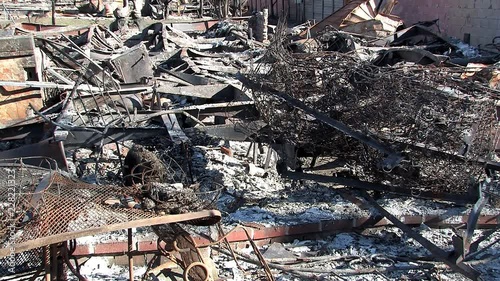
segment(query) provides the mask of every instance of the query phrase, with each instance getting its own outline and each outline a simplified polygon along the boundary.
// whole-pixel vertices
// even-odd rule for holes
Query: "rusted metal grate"
[[[27,165],[24,163],[34,159],[25,159],[4,159],[0,160],[0,240],[3,247],[10,248],[11,245],[14,249],[19,240],[19,238],[23,232],[21,223],[28,205],[31,191],[35,188],[42,177],[50,172],[50,169]],[[39,268],[42,264],[42,250],[40,248],[9,255],[0,259],[0,276],[5,276],[18,273],[25,272]],[[35,159],[39,162],[44,162],[54,169],[58,169],[53,159]]]
[[[17,242],[24,242],[38,237],[55,235],[68,232],[72,232],[114,224],[123,223],[131,221],[156,217],[155,213],[132,208],[116,207],[105,205],[103,201],[119,196],[132,196],[141,191],[131,187],[103,186],[89,184],[73,180],[56,173],[54,173],[48,176],[50,182],[48,187],[38,197],[35,193],[32,201],[36,206],[31,206],[33,218],[23,228],[23,232]]]
[[[2,183],[0,190],[0,199],[2,203],[1,222],[2,230],[0,256],[4,257],[0,262],[0,271],[12,268],[8,255],[10,246],[16,247],[16,252],[25,251],[16,255],[16,265],[21,272],[41,265],[40,249],[28,250],[45,245],[92,234],[119,229],[134,227],[134,223],[139,221],[142,226],[148,223],[166,223],[156,219],[164,218],[165,214],[148,211],[137,208],[128,208],[120,204],[110,205],[105,203],[106,200],[128,196],[134,198],[139,198],[142,191],[140,187],[101,186],[82,182],[64,175],[54,170],[24,165],[21,161],[0,163],[0,175]],[[202,225],[209,225],[220,221],[220,212],[207,212],[194,215],[186,214],[170,219],[174,221]],[[15,191],[15,201],[12,205],[9,200],[12,195]],[[114,225],[113,229],[108,227]]]
[[[0,258],[0,276],[7,276],[20,273],[27,272],[37,269],[41,267],[43,263],[42,257],[43,252],[41,248],[36,248],[38,249],[34,249],[20,253],[15,254],[11,256]]]

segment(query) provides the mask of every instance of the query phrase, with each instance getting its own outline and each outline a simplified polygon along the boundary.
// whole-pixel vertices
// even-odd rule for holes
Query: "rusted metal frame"
[[[205,127],[207,126],[198,119],[192,115],[187,112],[183,111],[182,114],[183,115],[190,119],[199,125],[203,127]]]
[[[103,99],[103,102],[106,107],[107,109],[108,107],[108,111],[111,116],[112,119],[116,120],[112,112],[114,111],[112,110],[116,110],[116,105],[112,100],[110,96],[109,98],[113,103],[114,106],[115,104],[115,109],[111,108],[106,101],[106,97],[104,96],[103,91],[99,91],[99,93]],[[99,109],[99,105],[97,100],[94,94],[91,90],[91,94],[93,99],[96,104],[96,105]],[[117,113],[119,117],[116,119],[120,118],[119,119],[123,120],[123,117],[119,111],[118,109],[117,112]],[[82,103],[83,103],[83,99],[81,98],[82,99]],[[105,120],[103,119],[102,119],[103,121]],[[103,118],[102,116],[101,118]]]
[[[79,111],[80,110],[75,110],[77,114],[82,121],[84,126],[87,126],[87,123]],[[83,109],[84,109],[86,114],[90,113],[88,112],[90,111],[86,108],[85,103],[82,102]],[[80,99],[81,99],[81,96],[79,91],[74,92],[77,94]],[[95,124],[91,118],[91,122],[95,127]]]
[[[173,83],[175,83],[180,85],[180,87],[193,86],[192,84],[185,81],[181,79],[171,75],[170,76],[165,78],[157,77],[154,78],[155,84],[153,85],[159,85],[160,88],[162,86],[160,85],[164,82],[162,81]],[[162,70],[166,72],[167,70],[160,66],[157,66],[157,68]]]
[[[48,122],[65,130],[70,131],[74,129],[75,129],[76,128],[74,126],[63,124],[52,120],[48,118],[41,113],[33,107],[31,106],[34,112],[47,122]],[[83,130],[90,131],[95,133],[102,134],[102,132],[96,129],[92,128],[80,127],[76,127],[77,128],[79,128]]]
[[[95,102],[97,111],[101,120],[104,120],[103,113],[102,115],[101,109],[95,96],[93,91],[89,85],[89,90],[91,94],[91,96],[94,101]],[[83,106],[85,107],[85,103],[81,94],[79,93],[78,95],[80,100],[81,100]],[[106,106],[108,105],[104,102],[106,105]],[[87,112],[89,111],[85,109]],[[78,110],[77,111],[78,113]]]
[[[15,253],[23,252],[32,249],[52,244],[74,239],[81,237],[119,230],[147,226],[177,222],[187,222],[199,219],[213,218],[214,219],[220,220],[221,216],[221,212],[214,210],[208,210],[206,211],[202,211],[184,214],[169,215],[161,216],[153,218],[136,220],[133,221],[115,224],[98,227],[77,231],[67,233],[63,233],[44,237],[39,237],[30,241],[17,244],[15,249]],[[10,249],[6,248],[0,248],[0,257],[4,257],[10,255]]]
[[[204,77],[185,73],[181,72],[177,72],[165,69],[160,67],[160,69],[164,70],[165,71],[169,74],[188,83],[192,85],[208,85],[210,84],[210,80]]]
[[[268,125],[261,121],[242,121],[229,124],[215,125],[203,125],[195,129],[205,132],[208,135],[212,136],[219,137],[226,140],[241,141],[249,141],[251,137],[259,133],[263,128]],[[269,165],[264,168],[266,169],[270,166],[270,158],[268,157],[266,155],[267,165]],[[271,154],[269,149],[268,156]]]
[[[108,129],[116,123],[116,120],[109,123],[105,126],[101,135],[101,139],[99,143],[98,149],[99,153],[97,155],[95,165],[95,174],[98,175],[99,173],[99,163],[100,157],[102,154],[102,150]],[[96,183],[100,185],[98,177],[96,177]],[[121,170],[123,170],[123,166],[121,166]],[[118,155],[120,155],[119,150],[118,151]],[[120,163],[121,165],[121,160]]]
[[[74,84],[74,86],[70,94],[65,97],[62,107],[63,108],[63,112],[67,111],[68,107],[68,103],[71,99],[72,102],[75,94],[76,93],[80,98],[81,100],[81,95],[78,89],[82,81],[82,79],[84,75],[84,73],[83,72],[78,75],[77,81]],[[85,126],[86,122],[82,115],[80,114],[79,110],[76,110],[76,112],[79,117],[82,121]],[[62,115],[56,120],[59,122]],[[85,104],[83,104],[85,111],[87,111],[86,107],[85,109]],[[88,84],[89,89],[92,88]]]
[[[68,95],[66,95],[65,100],[64,98],[61,108],[62,106],[62,112],[64,112],[67,110],[68,102],[73,99],[74,94],[77,92],[77,89],[81,83],[84,75],[85,74],[81,73],[78,76],[78,77],[70,94]],[[62,117],[59,117],[58,120],[59,122],[59,119]],[[85,123],[83,119],[81,120]]]
[[[500,230],[500,226],[497,226],[489,230],[483,232],[480,237],[470,244],[469,249],[469,253],[465,256],[464,261],[468,261],[472,260],[476,256],[483,252],[493,245],[497,243],[500,239],[498,239],[495,241],[486,246],[481,249],[479,249],[479,244],[488,239],[488,238],[499,230]],[[489,221],[496,220],[498,223],[500,220],[500,215],[491,218],[490,219]]]
[[[399,265],[395,266],[392,257],[384,257],[384,260],[393,264],[390,266],[370,266],[366,268],[354,268],[351,266],[357,262],[364,262],[373,263],[373,261],[362,256],[349,256],[338,257],[332,256],[321,256],[316,260],[308,258],[299,260],[307,263],[301,263],[281,265],[286,271],[293,270],[315,273],[330,273],[330,271],[305,267],[306,266],[310,266],[318,263],[325,264],[324,262],[341,261],[351,268],[343,268],[330,270],[339,276],[340,274],[349,276],[350,275],[375,274],[379,274],[388,280],[382,273],[389,273],[393,271],[403,271],[418,270],[435,269],[436,265],[419,261],[420,265]],[[405,261],[410,261],[415,262],[414,260],[405,259]],[[276,263],[272,263],[271,265],[276,265]]]
[[[182,262],[183,271],[183,280],[186,281],[190,280],[190,276],[195,279],[202,278],[199,276],[199,272],[195,272],[193,277],[190,273],[191,269],[198,266],[202,268],[204,272],[205,276],[204,281],[210,280],[209,279],[210,274],[205,264],[205,261],[202,254],[199,249],[199,248],[188,232],[187,232],[179,226],[175,224],[172,225],[177,235],[176,239],[173,242],[173,249],[180,254]],[[193,256],[191,256],[190,252],[195,252],[197,256],[194,260],[201,260],[199,261],[193,261]],[[180,248],[178,245],[179,241],[183,245],[190,244],[185,248]]]
[[[73,89],[74,85],[62,84],[51,82],[29,81],[0,81],[0,85],[3,86],[15,86],[19,87],[40,88],[48,88],[59,89],[68,90]]]
[[[224,231],[220,222],[217,225],[217,229],[219,237],[219,240],[217,241],[223,241],[230,252],[231,256],[234,260],[238,268],[239,269],[243,271],[243,269],[238,261],[238,260],[235,253],[232,248],[230,242],[227,237],[228,235],[229,234],[224,234]],[[234,230],[233,228],[232,232]]]
[[[41,202],[39,201],[44,201],[43,196],[44,192],[53,184],[55,174],[54,171],[51,171],[43,177],[38,184],[36,188],[35,188],[29,203],[28,204],[33,213],[35,213],[40,214],[39,209]]]
[[[48,67],[44,70],[46,71],[56,78],[65,83],[68,85],[71,85],[75,82],[70,79],[62,75],[53,69],[49,67]]]
[[[34,144],[28,145],[22,147],[4,151],[0,152],[0,159],[8,159],[23,158],[25,163],[26,164],[30,164],[34,166],[43,166],[48,168],[52,168],[52,162],[48,163],[44,160],[50,157],[57,163],[59,168],[67,169],[67,161],[65,156],[64,149],[63,145],[61,141],[54,141],[50,139],[46,139]]]
[[[50,273],[52,280],[66,280],[66,279],[63,272],[64,266],[62,262],[63,261],[58,258],[60,255],[60,243],[54,243],[49,246],[50,252]]]
[[[399,164],[404,157],[401,154],[385,144],[371,137],[351,128],[347,125],[324,114],[308,106],[300,100],[296,99],[285,93],[278,91],[260,83],[254,82],[243,76],[238,77],[244,85],[248,85],[252,89],[259,91],[264,91],[283,100],[292,107],[297,108],[317,119],[319,121],[363,143],[383,153],[388,155],[382,162],[384,170],[390,171]]]
[[[0,167],[6,167],[13,168],[11,167],[21,168],[25,168],[37,170],[41,170],[49,172],[53,170],[58,170],[57,162],[52,158],[40,156],[34,156],[30,157],[26,157],[10,158],[0,159]],[[32,165],[25,163],[26,158],[27,159],[34,159],[32,158],[38,159],[42,158],[43,160],[47,162],[51,162],[48,168]]]
[[[180,54],[180,58],[185,62],[186,62],[191,69],[192,70],[196,73],[198,74],[202,72],[201,71],[197,64],[193,62],[189,56],[188,52],[188,48],[182,48]]]
[[[125,128],[109,127],[107,135],[105,133],[106,139],[110,141],[105,143],[127,140],[131,140],[150,137],[160,135],[167,135],[165,129],[159,128]],[[101,132],[90,131],[88,127],[75,127],[71,129],[71,133],[65,141],[65,147],[67,148],[84,147],[88,148],[98,144],[100,140]]]
[[[42,263],[42,265],[30,276],[28,280],[31,281],[36,281],[39,276],[43,273],[41,272],[45,272],[45,268],[44,264],[45,262],[45,258],[43,258]],[[26,273],[26,275],[30,275],[30,273]],[[20,277],[22,277],[21,275]]]
[[[88,279],[84,277],[84,276],[80,274],[79,270],[72,265],[69,259],[70,253],[68,253],[67,241],[65,241],[64,243],[63,241],[63,246],[61,254],[63,259],[63,261],[70,270],[79,280],[80,281],[87,281]]]
[[[190,147],[191,143],[190,139],[185,140],[187,141],[182,141],[180,144],[181,149],[181,153],[184,154],[184,161],[183,165],[187,166],[189,177],[192,185],[196,182],[195,179],[193,172],[192,154],[190,152]]]
[[[383,223],[384,218],[385,217],[379,214],[371,214],[365,222],[362,223],[358,226],[354,228],[356,229],[363,230],[371,227],[375,227],[378,223]],[[343,198],[358,206],[359,208],[363,209],[367,209],[369,208],[369,204],[359,199],[355,196],[351,194],[350,190],[339,190],[339,193],[341,196]]]
[[[68,46],[63,45],[48,39],[42,38],[36,38],[43,41],[48,44],[58,52],[62,55],[67,58],[73,63],[82,69],[90,70],[88,71],[93,72],[89,67],[84,66],[74,58],[67,53],[62,50],[61,48],[68,48]],[[65,65],[66,65],[71,68],[74,68],[66,62],[63,61]],[[49,53],[53,53],[50,50]],[[56,57],[58,56],[54,56],[52,57]]]
[[[143,275],[141,279],[141,281],[147,280],[146,279],[147,277],[149,272],[155,269],[151,268],[153,267],[153,263],[154,264],[160,259],[160,255],[157,253],[154,254],[154,255],[149,261],[147,265],[146,270]]]
[[[294,269],[287,266],[277,264],[273,263],[269,263],[268,266],[271,268],[277,269],[283,271],[288,272],[306,279],[303,280],[314,280],[318,279],[317,275],[318,273],[323,274],[327,273],[336,276],[340,280],[346,281],[346,279],[342,277],[332,270],[330,271],[324,270],[302,269]],[[250,263],[257,265],[261,265],[260,261],[255,259],[248,255],[241,253],[237,253],[241,260]],[[215,249],[217,251],[227,255],[231,254],[226,250],[216,246],[213,246]]]
[[[94,72],[90,67],[82,65],[78,61],[62,50],[55,46],[59,45],[64,48],[69,48],[76,51],[85,58],[99,70],[103,73],[103,77],[101,82],[103,83],[103,89],[105,89],[106,88],[104,76],[106,75],[110,76],[112,83],[115,87],[115,88],[119,90],[113,78],[103,69],[96,63],[94,61],[87,57],[85,53],[75,44],[71,41],[72,40],[67,39],[71,43],[75,45],[79,49],[74,49],[67,46],[65,46],[53,41],[45,39],[42,39],[46,42],[64,56],[68,58],[69,59],[83,70],[84,68],[86,72],[92,73],[95,74],[91,77],[97,77]],[[87,80],[91,81],[87,78]],[[130,119],[130,115],[129,113],[129,117]],[[65,37],[64,34],[63,37]]]
[[[449,266],[452,270],[465,276],[473,280],[478,280],[480,273],[471,267],[461,262],[457,264],[449,257],[449,253],[443,250],[413,230],[413,229],[402,222],[395,217],[378,204],[375,200],[364,191],[361,192],[364,198],[379,212],[388,219],[396,226],[401,229],[404,233],[415,240],[434,255],[436,259],[444,263]]]
[[[318,233],[329,233],[339,231],[351,231],[359,228],[367,223],[373,217],[369,216],[360,218],[333,220],[322,221],[315,223],[310,223],[298,225],[266,227],[255,229],[253,233],[253,239],[258,240],[290,236],[299,236]],[[448,218],[438,215],[431,216],[402,216],[400,219],[407,225],[417,226],[424,223],[430,227],[455,227],[458,225],[462,225],[468,216],[462,216],[459,224],[456,218]],[[246,236],[235,230],[233,230],[225,236],[231,243],[234,242],[246,241]],[[480,222],[479,226],[482,228],[490,228],[498,225],[498,221],[491,221],[491,216],[485,216],[480,218]],[[372,226],[379,227],[391,225],[391,222],[386,219],[382,219]],[[211,245],[210,239],[200,235],[198,244],[203,245]]]
[[[205,85],[187,86],[183,86],[177,87],[162,85],[161,81],[157,80],[155,84],[156,84],[156,91],[163,93],[173,94],[178,95],[196,97],[207,99],[211,99],[217,94],[222,91],[226,88],[231,86],[225,84]]]
[[[275,279],[270,269],[268,264],[265,259],[260,252],[257,246],[253,240],[252,240],[248,231],[246,228],[243,228],[248,238],[248,240],[251,245],[253,249],[255,254],[258,258],[264,268],[266,275],[268,280],[273,281],[275,281]]]
[[[180,126],[179,122],[176,117],[175,114],[169,114],[167,115],[162,115],[161,117],[164,124],[172,141],[177,144],[180,144],[185,142],[189,142],[189,139],[185,134]]]
[[[123,46],[123,44],[120,38],[115,34],[110,29],[106,27],[101,25],[97,25],[96,27],[100,29],[105,32],[105,33],[109,35],[121,46]]]
[[[352,231],[364,227],[381,227],[394,225],[389,220],[385,218],[375,224],[366,225],[372,216],[363,218],[322,221],[314,224],[310,223],[299,225],[265,227],[252,229],[252,239],[255,241],[267,241],[282,237],[303,237],[307,235],[316,235],[318,234],[327,235],[333,232],[345,232]],[[460,216],[458,220],[456,217],[448,218],[436,215],[430,216],[403,216],[399,219],[408,225],[415,226],[425,224],[432,228],[455,227],[461,227],[467,220],[469,216]],[[219,239],[215,241],[203,233],[199,233],[193,239],[198,247],[210,247],[218,244],[225,243],[230,250],[229,244],[248,241],[248,236],[237,227],[226,234],[219,229]],[[112,251],[98,252],[94,252],[86,250],[88,246],[78,246],[76,252],[76,257],[92,256],[111,256],[122,255],[127,252],[127,243],[119,241],[120,247],[115,246],[118,243],[113,243]],[[132,253],[135,255],[149,254],[159,252],[165,255],[162,248],[158,246],[158,240],[153,249],[150,241],[138,242],[138,249]],[[496,216],[481,216],[478,227],[483,228],[487,228],[496,227],[492,230],[498,231],[498,224],[500,221],[496,220]],[[356,198],[356,202],[362,202],[361,206],[365,207],[370,205]]]
[[[351,178],[338,177],[298,172],[285,171],[282,176],[295,180],[311,180],[322,183],[333,183],[351,187],[362,190],[373,190],[385,192],[426,199],[436,199],[464,204],[469,204],[477,201],[477,196],[473,196],[470,194],[460,194],[438,193],[430,191],[415,191],[411,189],[402,187],[385,185],[376,183],[367,182]]]
[[[50,252],[49,245],[45,245],[44,247],[43,245],[44,264],[45,276],[45,281],[50,281],[51,279],[50,269],[51,265],[50,256]]]

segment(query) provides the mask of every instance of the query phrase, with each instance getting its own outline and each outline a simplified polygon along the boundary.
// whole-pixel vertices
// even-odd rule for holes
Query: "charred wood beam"
[[[324,114],[310,107],[301,101],[292,97],[285,93],[274,89],[261,83],[254,82],[244,76],[240,76],[239,78],[243,84],[249,86],[249,88],[259,91],[263,91],[283,100],[292,107],[299,109],[315,118],[319,121],[363,143],[387,155],[387,157],[383,160],[382,165],[384,170],[390,170],[399,165],[403,157],[399,152],[395,151],[387,145],[372,137],[355,130],[347,125]]]

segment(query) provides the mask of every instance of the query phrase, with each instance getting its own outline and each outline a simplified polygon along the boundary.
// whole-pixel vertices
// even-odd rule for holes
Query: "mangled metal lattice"
[[[39,248],[43,240],[52,241],[47,237],[54,237],[54,241],[67,238],[89,235],[93,228],[97,233],[109,231],[108,226],[115,225],[121,225],[126,228],[127,223],[158,218],[170,213],[175,206],[164,205],[159,204],[152,208],[146,207],[144,202],[149,192],[140,186],[136,185],[128,187],[89,184],[65,175],[55,170],[29,166],[25,165],[18,161],[1,163],[0,172],[2,183],[0,191],[2,233],[1,240],[3,257],[7,253],[5,249],[12,246],[16,247],[16,253],[25,248],[30,249],[36,246],[28,246],[32,241],[36,241]],[[40,253],[39,249],[16,254],[16,271],[21,272],[29,268],[35,268],[41,264]],[[189,217],[188,213],[186,218],[181,220],[186,223],[206,225],[217,222],[221,217]],[[199,203],[190,202],[192,209],[187,210],[175,208],[175,213],[199,211],[208,205],[199,200],[194,192],[190,189],[191,199]],[[0,261],[0,267],[6,269],[11,268],[8,256]],[[169,189],[171,193],[181,193],[184,191]]]
[[[486,159],[490,159],[497,137],[495,94],[487,85],[460,79],[461,68],[425,66],[401,63],[390,67],[379,67],[354,55],[335,52],[321,52],[310,54],[289,54],[279,39],[269,49],[268,58],[274,62],[269,72],[264,75],[254,74],[249,76],[258,108],[264,120],[270,124],[277,139],[295,144],[302,148],[322,154],[333,155],[343,160],[351,169],[353,176],[362,180],[436,191],[464,193],[478,182],[484,173]],[[336,130],[291,103],[290,100],[296,101],[326,117],[344,124],[375,142],[401,154],[401,161],[393,168],[386,169],[380,162],[388,154],[340,130]]]

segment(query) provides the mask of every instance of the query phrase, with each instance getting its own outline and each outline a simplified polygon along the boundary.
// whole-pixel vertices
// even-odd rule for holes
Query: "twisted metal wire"
[[[278,35],[266,54],[267,60],[272,62],[270,70],[264,75],[254,72],[248,78],[285,93],[322,113],[395,148],[406,157],[394,171],[383,171],[380,166],[381,153],[319,122],[271,94],[260,89],[253,89],[256,105],[262,117],[270,126],[276,138],[324,154],[334,154],[354,167],[353,176],[363,180],[448,192],[466,192],[484,176],[484,165],[476,162],[481,159],[492,159],[498,131],[496,112],[497,91],[478,81],[461,79],[464,68],[425,66],[401,63],[390,67],[376,66],[352,53],[322,52],[307,54],[293,54],[286,51],[283,36]]]

